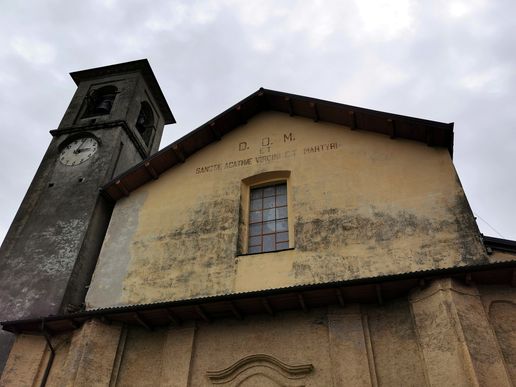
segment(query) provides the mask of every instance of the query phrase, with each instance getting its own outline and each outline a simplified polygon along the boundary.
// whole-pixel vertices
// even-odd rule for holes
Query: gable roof
[[[445,147],[453,156],[453,123],[444,123],[383,112],[302,96],[260,88],[260,89],[196,129],[161,150],[122,174],[102,187],[103,194],[115,201],[148,182],[174,166],[185,161],[188,157],[210,144],[221,139],[225,135],[241,125],[245,124],[250,118],[263,111],[275,111],[308,118],[318,121],[333,123],[348,127],[352,130],[364,130],[384,134],[393,138],[402,138],[425,143],[430,146]]]

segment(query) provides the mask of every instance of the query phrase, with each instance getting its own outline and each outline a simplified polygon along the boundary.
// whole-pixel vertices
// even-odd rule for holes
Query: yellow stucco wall
[[[351,130],[345,127],[272,112],[257,115],[245,125],[231,132],[220,141],[208,146],[117,203],[86,300],[89,308],[172,300],[303,284],[362,278],[485,262],[486,258],[474,220],[446,149],[429,147],[424,144],[374,133]],[[248,177],[275,171],[287,171],[289,199],[290,250],[256,255],[240,255],[245,249],[245,237],[239,237],[239,230],[245,230],[245,195]]]

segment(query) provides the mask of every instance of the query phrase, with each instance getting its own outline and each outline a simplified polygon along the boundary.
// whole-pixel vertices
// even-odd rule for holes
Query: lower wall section
[[[380,305],[351,305],[280,313],[274,316],[248,316],[241,320],[216,320],[210,323],[191,323],[150,331],[142,328],[109,325],[93,320],[71,334],[51,338],[55,356],[46,385],[51,386],[347,386],[430,386],[455,385],[510,386],[516,382],[516,301],[514,288],[489,286],[477,287],[460,284],[448,279],[434,281],[423,289],[414,289],[410,296]],[[32,386],[41,384],[50,356],[44,337],[18,335],[0,383],[1,386]]]
[[[381,307],[369,307],[364,317],[367,318],[371,336],[372,348],[377,384],[383,386],[399,386],[401,380],[404,386],[421,386],[428,385],[425,373],[424,361],[417,338],[411,312],[410,303],[400,300]]]

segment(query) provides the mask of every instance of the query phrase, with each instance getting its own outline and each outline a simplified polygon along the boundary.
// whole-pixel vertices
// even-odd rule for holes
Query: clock
[[[95,138],[91,137],[87,137],[83,138],[80,138],[71,142],[60,152],[59,159],[62,164],[69,166],[73,166],[78,165],[86,161],[92,157],[96,152],[98,148],[98,142]]]

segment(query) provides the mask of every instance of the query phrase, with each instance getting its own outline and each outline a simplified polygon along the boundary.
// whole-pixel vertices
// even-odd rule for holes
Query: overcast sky
[[[516,157],[516,2],[471,0],[461,1],[344,1],[280,1],[276,0],[168,1],[105,0],[101,1],[0,1],[0,117],[3,149],[0,155],[0,241],[5,234],[51,139],[48,131],[57,127],[76,88],[68,72],[143,58],[148,58],[178,123],[166,127],[162,147],[195,128],[261,87],[384,111],[445,122],[455,122],[455,165],[481,230],[486,235],[516,239],[516,182],[514,170]]]

